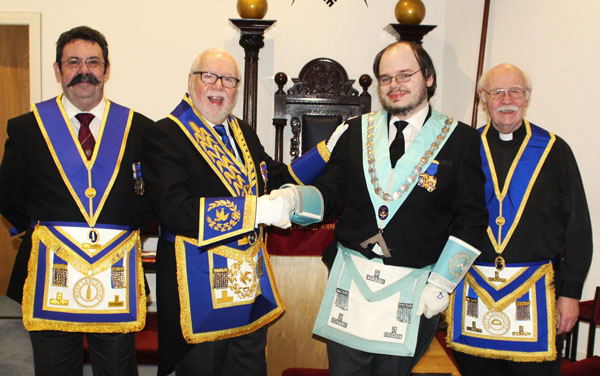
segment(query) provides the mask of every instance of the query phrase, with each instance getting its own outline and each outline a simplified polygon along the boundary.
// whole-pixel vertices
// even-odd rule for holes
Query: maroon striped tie
[[[89,126],[91,122],[94,117],[94,115],[90,113],[80,113],[74,116],[79,120],[81,126],[80,127],[78,137],[79,141],[88,160],[90,160],[91,156],[92,156],[95,144],[95,140],[90,130]]]

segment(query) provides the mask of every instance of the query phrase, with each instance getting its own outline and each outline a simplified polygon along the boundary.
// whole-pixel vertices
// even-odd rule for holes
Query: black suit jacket
[[[0,170],[0,211],[19,232],[27,231],[19,250],[13,269],[7,295],[20,302],[22,298],[23,285],[27,274],[27,267],[31,246],[31,230],[30,225],[32,221],[53,221],[86,222],[63,181],[47,146],[33,113],[30,112],[8,121],[7,129],[8,137]],[[149,202],[146,198],[135,193],[132,163],[142,161],[142,145],[144,132],[153,126],[153,121],[138,113],[134,114],[125,150],[115,182],[98,219],[97,223],[138,227],[152,217]],[[106,124],[105,132],[110,132],[110,124]],[[144,169],[142,162],[142,178]]]
[[[231,197],[228,190],[177,124],[168,117],[157,122],[157,126],[147,132],[145,146],[148,169],[146,180],[155,210],[162,228],[173,234],[197,238],[199,218],[199,201],[201,197]],[[157,263],[157,295],[159,326],[159,375],[171,373],[177,362],[193,347],[183,339],[179,316],[180,307],[176,276],[176,265],[174,245],[171,241],[160,239],[158,244]],[[278,188],[285,183],[294,181],[285,164],[273,160],[265,151],[258,137],[249,125],[240,120],[239,124],[257,169],[258,189],[259,195],[263,193],[265,185],[259,169],[260,162],[267,163],[268,174],[267,190]]]
[[[478,248],[487,228],[487,212],[484,199],[484,187],[485,179],[481,169],[480,138],[475,130],[463,123],[459,123],[435,159],[439,162],[437,177],[437,187],[432,193],[417,185],[384,229],[384,238],[392,256],[384,259],[385,264],[420,268],[436,262],[449,236],[453,235]],[[378,228],[368,190],[372,183],[367,184],[363,170],[363,149],[361,131],[361,117],[349,120],[349,128],[339,140],[324,173],[314,184],[323,194],[326,207],[325,216],[330,217],[342,211],[334,232],[337,240],[347,247],[361,252],[368,258],[376,257],[375,253],[360,247],[361,243],[377,233]],[[330,267],[338,251],[335,242],[324,252],[323,259]],[[387,178],[379,176],[383,190]]]

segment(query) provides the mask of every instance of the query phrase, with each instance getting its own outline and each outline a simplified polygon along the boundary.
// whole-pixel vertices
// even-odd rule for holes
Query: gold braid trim
[[[546,297],[546,308],[550,318],[548,336],[548,348],[546,351],[532,352],[521,352],[481,348],[466,345],[453,342],[452,337],[454,330],[454,321],[453,316],[455,301],[456,298],[461,299],[461,297],[456,297],[455,293],[450,294],[450,302],[443,314],[447,325],[446,343],[449,348],[458,351],[475,356],[519,362],[536,362],[551,361],[555,360],[557,355],[556,346],[556,326],[557,314],[555,290],[553,280],[553,271],[552,264],[550,263],[544,266],[548,266],[550,270],[545,282]],[[523,296],[523,292],[517,296]],[[529,281],[535,277],[532,276]],[[535,278],[535,282],[539,279]]]
[[[247,325],[234,328],[202,333],[193,333],[189,291],[187,280],[187,270],[185,252],[185,242],[198,247],[198,241],[195,239],[176,235],[175,248],[178,287],[180,303],[180,322],[183,336],[187,342],[193,344],[236,337],[254,332],[277,318],[284,312],[285,308],[282,301],[276,286],[272,270],[269,256],[261,239],[251,248],[258,247],[262,247],[264,256],[264,260],[274,296],[276,300],[277,307],[255,321]],[[225,249],[218,254],[229,254],[225,247],[215,247]],[[212,252],[217,253],[214,248],[206,252]]]
[[[89,277],[99,273],[108,268],[125,256],[130,249],[139,242],[139,231],[134,231],[123,241],[99,261],[93,264],[86,261],[79,255],[50,232],[47,227],[37,225],[32,237],[32,243],[34,238],[39,239],[48,249],[53,251],[61,258],[66,261],[80,273]]]
[[[142,248],[138,230],[133,232],[136,239],[135,243],[136,261],[136,296],[132,296],[131,299],[137,299],[137,317],[136,321],[117,323],[74,322],[34,318],[33,314],[37,269],[37,263],[39,255],[39,238],[35,230],[32,236],[32,244],[31,255],[28,264],[28,272],[24,287],[22,304],[23,314],[23,322],[25,327],[28,331],[53,330],[68,332],[116,333],[127,333],[140,331],[145,327],[147,307],[143,266],[141,258]],[[36,229],[41,226],[36,226]]]
[[[331,154],[326,144],[326,140],[323,140],[317,144],[317,149],[320,155],[325,162],[328,162]]]
[[[516,289],[511,293],[498,301],[494,301],[490,294],[477,283],[472,275],[469,272],[465,277],[466,282],[472,287],[479,297],[489,309],[494,309],[498,311],[502,311],[531,288],[532,285],[545,275],[547,276],[547,281],[553,281],[554,275],[552,263],[549,263],[542,266],[523,284]],[[475,266],[472,268],[477,272],[477,267]]]

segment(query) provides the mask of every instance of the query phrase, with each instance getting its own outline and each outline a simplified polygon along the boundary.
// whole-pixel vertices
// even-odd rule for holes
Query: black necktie
[[[219,134],[221,138],[223,143],[227,149],[229,151],[233,154],[235,155],[232,145],[225,129],[224,125],[220,124],[214,126],[215,131]]]
[[[404,153],[405,146],[405,142],[404,138],[403,131],[409,123],[405,121],[397,121],[393,123],[397,129],[396,135],[390,147],[390,160],[392,168],[394,168],[397,161]]]

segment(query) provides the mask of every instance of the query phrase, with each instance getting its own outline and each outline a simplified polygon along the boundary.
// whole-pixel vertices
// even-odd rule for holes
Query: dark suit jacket
[[[480,138],[475,130],[460,122],[435,159],[440,162],[437,175],[437,187],[432,193],[416,185],[384,230],[384,238],[393,257],[384,259],[385,264],[420,268],[436,262],[449,236],[453,235],[476,247],[480,245],[487,226],[487,212],[484,200],[484,187],[485,179],[481,169]],[[350,126],[337,143],[324,173],[314,185],[323,193],[326,207],[325,216],[330,217],[342,211],[335,229],[335,239],[347,247],[362,252],[368,259],[377,256],[369,250],[361,249],[360,244],[377,233],[378,229],[373,207],[367,189],[371,189],[371,182],[367,184],[363,170],[363,151],[360,117],[349,121]],[[324,252],[323,259],[330,267],[337,252],[335,242]],[[379,176],[383,189],[387,178]]]
[[[197,238],[199,217],[199,201],[201,197],[231,197],[230,193],[176,123],[166,117],[146,134],[145,150],[148,169],[146,180],[155,210],[162,228],[173,234]],[[158,245],[157,262],[157,294],[159,329],[159,374],[167,374],[173,371],[175,365],[193,346],[186,343],[182,335],[179,316],[180,309],[176,275],[176,263],[173,243],[160,238]],[[239,123],[257,170],[258,188],[259,195],[264,192],[264,183],[259,168],[261,161],[266,162],[268,171],[268,190],[278,188],[286,182],[294,182],[285,165],[275,161],[267,155],[258,137],[251,127],[240,120]]]
[[[7,129],[8,137],[0,170],[0,211],[18,231],[27,231],[19,250],[14,266],[7,295],[21,303],[23,286],[27,271],[27,267],[31,246],[31,230],[30,225],[32,221],[53,221],[86,222],[64,183],[50,153],[33,113],[30,112],[8,121]],[[134,113],[125,151],[116,180],[98,219],[98,223],[122,225],[137,227],[152,217],[149,201],[135,193],[132,163],[142,161],[142,149],[143,133],[153,125],[153,121],[140,114]],[[110,124],[106,124],[106,131],[110,131]]]

